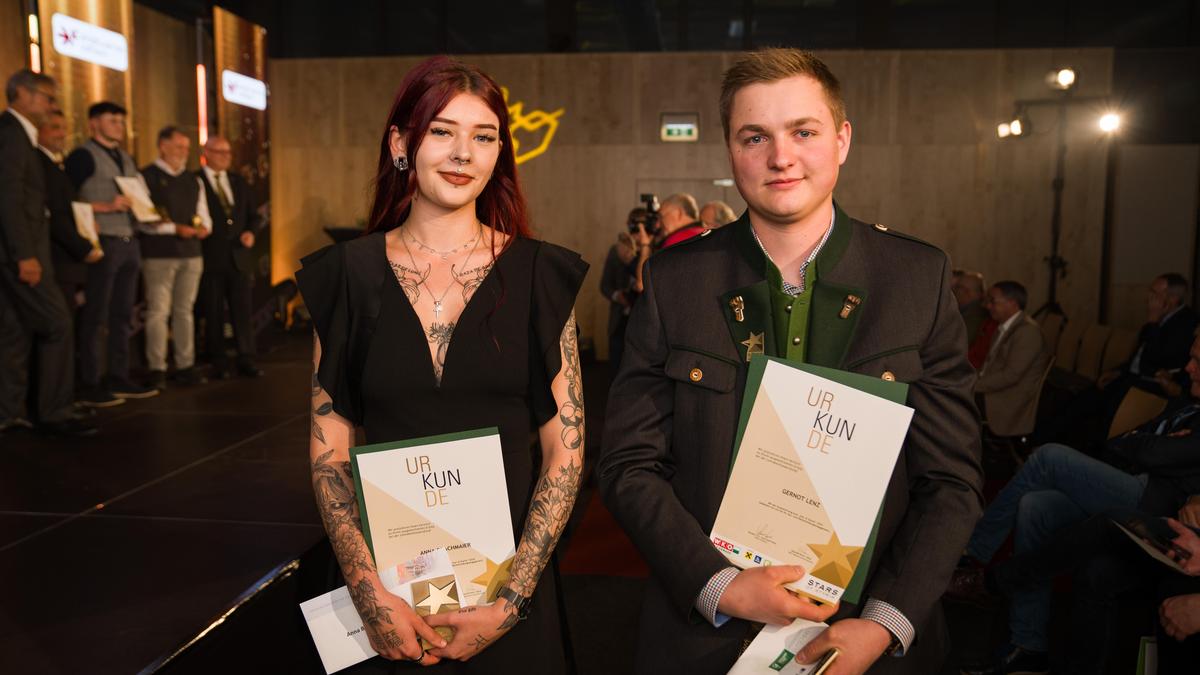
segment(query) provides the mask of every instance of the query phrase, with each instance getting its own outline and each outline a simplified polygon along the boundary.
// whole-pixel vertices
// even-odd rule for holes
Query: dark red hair
[[[407,218],[418,185],[413,169],[402,172],[394,168],[390,145],[390,128],[395,125],[404,136],[406,153],[412,167],[432,120],[460,93],[468,93],[479,97],[499,119],[500,153],[491,177],[476,201],[476,214],[480,221],[509,236],[505,249],[517,237],[531,237],[526,204],[518,182],[507,106],[499,86],[491,78],[476,67],[445,56],[435,56],[424,61],[408,72],[401,85],[385,124],[381,141],[377,175],[374,180],[374,196],[367,232],[392,230]]]

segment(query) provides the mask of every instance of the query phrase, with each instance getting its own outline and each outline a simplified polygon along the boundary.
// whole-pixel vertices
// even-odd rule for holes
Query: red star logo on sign
[[[64,44],[70,44],[76,39],[77,35],[74,31],[67,31],[64,27],[59,34],[59,36]]]

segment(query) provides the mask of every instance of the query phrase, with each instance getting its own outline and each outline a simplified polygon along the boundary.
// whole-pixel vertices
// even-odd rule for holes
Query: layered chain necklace
[[[456,248],[447,253],[443,253],[422,244],[408,232],[404,232],[422,249],[439,256],[444,261],[448,256],[456,251],[464,249],[467,244],[474,244],[463,263],[464,269],[473,255],[482,236],[482,224],[477,222],[478,230],[475,236],[464,245]],[[458,282],[453,279],[439,297],[429,285],[428,280],[428,273],[417,282],[419,286],[424,285],[434,303],[435,321],[439,320],[444,307],[443,301],[450,291]],[[415,259],[405,239],[400,237],[414,270],[418,269]]]
[[[417,245],[420,250],[438,256],[444,261],[450,256],[460,251],[465,250],[470,246],[477,243],[482,233],[482,228],[480,227],[475,236],[463,244],[447,251],[440,251],[419,241],[416,237],[409,232],[404,232],[412,242]]]

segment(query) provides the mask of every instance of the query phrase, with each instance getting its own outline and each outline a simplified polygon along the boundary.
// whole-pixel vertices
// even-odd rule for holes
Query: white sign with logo
[[[266,83],[227,69],[222,71],[222,94],[224,99],[232,103],[252,108],[258,110],[266,110],[268,93]]]
[[[60,13],[55,13],[52,17],[53,46],[57,52],[65,56],[93,63],[123,72],[128,70],[129,62],[127,39],[123,35]]]

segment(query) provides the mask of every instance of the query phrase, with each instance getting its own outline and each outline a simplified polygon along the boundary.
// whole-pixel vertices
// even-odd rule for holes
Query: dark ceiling
[[[1159,48],[1200,47],[1200,0],[1145,0],[1134,3],[1099,0],[461,0],[331,2],[323,0],[135,0],[142,4],[187,20],[209,17],[214,3],[268,28],[272,58],[364,56],[434,53],[535,53],[546,52],[732,50],[763,46],[795,46],[818,49],[895,49],[1073,47]]]

